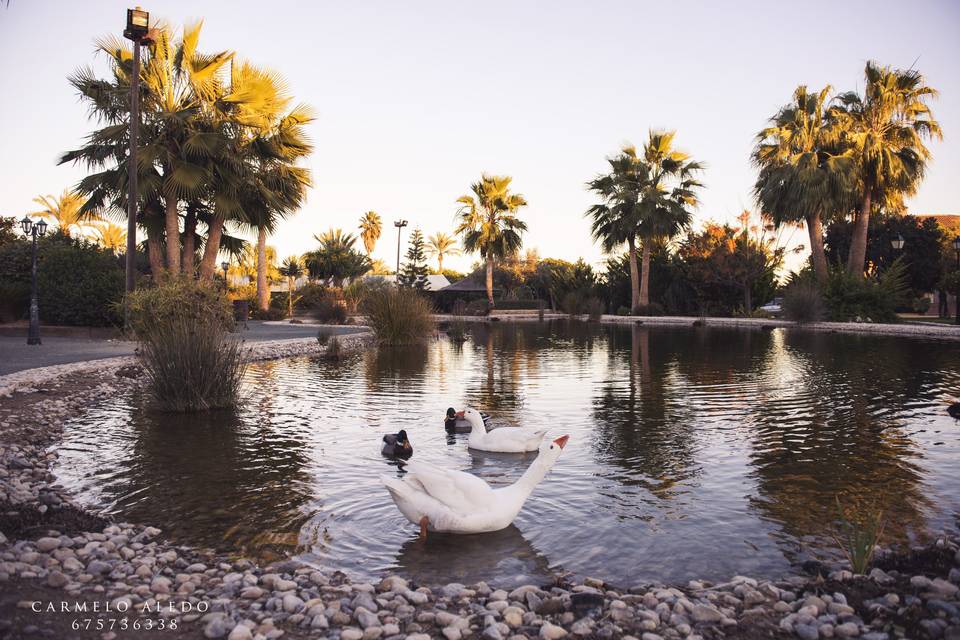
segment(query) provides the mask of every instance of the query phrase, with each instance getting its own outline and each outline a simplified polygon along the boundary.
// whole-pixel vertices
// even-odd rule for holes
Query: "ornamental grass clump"
[[[886,522],[882,512],[874,505],[862,505],[854,501],[845,507],[836,496],[837,518],[831,536],[841,552],[846,558],[855,574],[865,574],[883,535]]]
[[[380,343],[394,345],[410,344],[423,340],[431,334],[432,323],[431,316],[433,310],[429,301],[422,295],[411,289],[389,286],[369,290],[361,303],[361,309]]]
[[[189,412],[228,407],[237,403],[242,376],[245,370],[243,347],[226,336],[233,327],[230,303],[214,285],[180,278],[153,288],[137,290],[129,296],[131,328],[139,344],[138,354],[145,371],[156,407],[165,411]]]

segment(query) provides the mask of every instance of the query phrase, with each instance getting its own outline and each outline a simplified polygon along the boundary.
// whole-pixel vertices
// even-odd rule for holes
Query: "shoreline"
[[[113,608],[90,618],[114,619],[121,613],[132,619],[138,607],[144,619],[178,624],[181,636],[230,639],[331,637],[342,640],[459,639],[468,636],[492,640],[532,638],[661,638],[858,637],[874,640],[896,637],[898,627],[906,637],[960,638],[960,547],[956,538],[945,535],[930,547],[903,554],[885,554],[876,563],[886,568],[858,578],[838,567],[822,567],[822,578],[791,574],[775,581],[736,576],[722,585],[696,580],[683,585],[650,584],[613,586],[593,577],[571,582],[559,575],[553,584],[529,584],[507,591],[485,584],[420,585],[391,574],[378,583],[352,582],[338,571],[328,575],[291,559],[266,565],[164,540],[158,523],[109,523],[75,503],[50,472],[64,420],[105,395],[139,386],[131,356],[32,370],[32,377],[0,400],[0,563],[0,637],[20,637],[49,630],[55,637],[142,638],[143,630],[76,630],[66,626],[78,617],[59,610],[59,601],[99,603]],[[250,361],[319,354],[325,350],[313,338],[251,344]],[[338,337],[342,346],[361,349],[370,343],[370,332]],[[44,610],[48,601],[57,603],[56,612]]]

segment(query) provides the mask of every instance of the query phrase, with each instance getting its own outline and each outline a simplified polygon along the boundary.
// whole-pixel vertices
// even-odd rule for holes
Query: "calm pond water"
[[[838,496],[849,509],[884,510],[887,541],[926,540],[960,519],[960,426],[944,411],[960,390],[960,350],[953,343],[821,333],[610,326],[559,321],[546,324],[474,325],[462,346],[443,339],[415,348],[371,350],[339,362],[301,358],[256,364],[247,375],[244,406],[232,411],[190,416],[148,413],[134,394],[107,399],[67,425],[57,468],[58,479],[86,503],[121,519],[157,524],[179,541],[267,558],[296,554],[315,564],[367,580],[393,569],[425,583],[490,581],[504,586],[563,572],[607,578],[617,584],[786,573],[795,562],[833,554],[829,538]],[[534,458],[530,455],[488,454],[467,450],[467,435],[446,436],[441,423],[447,405],[480,407],[502,422],[548,426],[553,437],[569,433],[571,440],[556,466],[535,492],[512,527],[497,533],[472,536],[431,535],[425,544],[396,508],[377,476],[401,472],[378,454],[381,434],[406,428],[418,458],[476,473],[495,485],[514,481]]]

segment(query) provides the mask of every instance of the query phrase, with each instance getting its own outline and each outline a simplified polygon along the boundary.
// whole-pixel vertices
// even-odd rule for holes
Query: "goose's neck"
[[[552,465],[547,464],[539,455],[518,480],[515,484],[517,488],[522,490],[527,494],[531,493],[534,489],[543,479],[549,471]]]

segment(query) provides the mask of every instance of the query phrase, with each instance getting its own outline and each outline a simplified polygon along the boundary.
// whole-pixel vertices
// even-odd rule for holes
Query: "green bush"
[[[287,316],[286,308],[273,306],[272,305],[265,310],[261,310],[252,305],[250,313],[251,319],[265,321],[277,321],[285,319]]]
[[[308,283],[297,289],[297,295],[299,298],[295,308],[307,311],[311,310],[329,295],[327,287],[319,284]]]
[[[39,311],[42,323],[57,325],[88,326],[110,326],[122,323],[122,311],[119,305],[124,293],[124,270],[120,261],[112,252],[86,240],[69,238],[57,232],[38,241],[38,277]],[[26,317],[29,305],[31,270],[31,242],[19,239],[0,246],[0,319],[12,320]]]
[[[633,310],[633,315],[640,316],[662,316],[666,314],[662,305],[656,302],[652,302],[646,305],[637,305]]]
[[[811,280],[801,280],[786,287],[782,304],[782,311],[785,318],[798,323],[819,322],[824,318],[825,312],[823,297],[815,282]]]
[[[902,260],[898,260],[878,275],[865,277],[852,276],[842,269],[836,269],[831,272],[824,293],[824,298],[831,320],[842,322],[856,321],[877,322],[894,322],[898,320],[896,310],[903,302],[907,291],[905,266]]]
[[[487,315],[490,310],[488,302],[486,299],[477,299],[469,302],[464,309],[464,315],[479,316]]]
[[[414,343],[427,337],[430,333],[432,322],[431,318],[432,308],[428,300],[423,296],[412,291],[391,286],[369,292],[364,298],[361,308],[380,343],[393,345]]]
[[[185,412],[233,406],[238,399],[241,380],[245,369],[242,350],[238,342],[230,340],[227,335],[233,326],[232,309],[229,301],[216,286],[182,277],[159,286],[138,290],[129,296],[131,327],[139,344],[138,354],[143,365],[156,406],[162,410]]]
[[[606,310],[606,307],[603,301],[595,297],[591,297],[587,302],[587,313],[592,321],[599,321]]]

